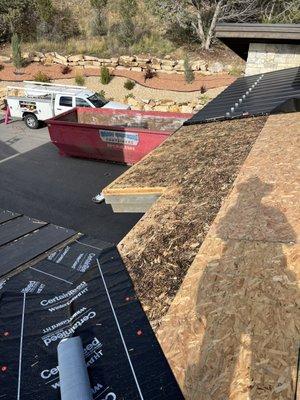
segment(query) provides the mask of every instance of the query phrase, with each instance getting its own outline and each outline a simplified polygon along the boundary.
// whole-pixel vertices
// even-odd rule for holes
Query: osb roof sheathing
[[[137,195],[143,190],[161,187],[164,192],[161,196],[123,240],[118,247],[135,286],[139,298],[154,329],[159,325],[161,317],[165,315],[200,247],[223,201],[227,196],[242,165],[266,121],[266,117],[227,121],[182,128],[145,158],[130,169],[107,188],[107,193],[113,192],[115,196],[130,192]]]
[[[158,331],[158,338],[187,400],[289,400],[294,399],[300,334],[300,286],[300,246],[299,242],[300,178],[299,173],[300,137],[300,113],[271,116],[256,141],[235,182],[232,190],[221,208]]]

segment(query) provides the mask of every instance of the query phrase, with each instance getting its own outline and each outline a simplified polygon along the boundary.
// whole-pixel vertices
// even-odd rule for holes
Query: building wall
[[[246,67],[245,75],[251,75],[294,67],[300,66],[300,45],[280,44],[250,43]]]

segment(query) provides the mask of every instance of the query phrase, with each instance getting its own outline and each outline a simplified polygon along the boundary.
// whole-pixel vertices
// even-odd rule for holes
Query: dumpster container
[[[152,150],[162,143],[165,139],[182,125],[185,120],[191,118],[192,114],[129,110],[103,109],[79,108],[75,108],[47,121],[48,128],[51,140],[58,148],[61,155],[65,155],[79,157],[96,159],[124,163],[131,165],[137,162]]]

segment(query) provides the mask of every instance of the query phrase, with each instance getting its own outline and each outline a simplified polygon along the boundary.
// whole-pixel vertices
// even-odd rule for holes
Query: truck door
[[[90,104],[84,99],[77,97],[76,98],[76,107],[92,107],[92,105]]]
[[[73,96],[61,95],[57,97],[55,114],[58,115],[69,110],[75,106],[75,99]]]

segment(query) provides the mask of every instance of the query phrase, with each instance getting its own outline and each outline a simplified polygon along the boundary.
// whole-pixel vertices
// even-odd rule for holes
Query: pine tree
[[[192,83],[195,79],[194,73],[191,67],[188,57],[186,56],[184,60],[184,69],[185,79],[187,83]]]
[[[15,32],[12,36],[11,40],[12,56],[13,63],[17,71],[22,67],[22,63],[21,46],[21,41],[18,34],[16,33]]]

